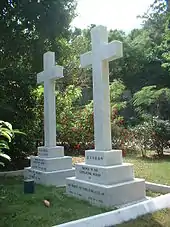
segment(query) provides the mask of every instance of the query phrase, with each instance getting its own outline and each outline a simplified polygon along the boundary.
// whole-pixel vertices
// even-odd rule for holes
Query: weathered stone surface
[[[54,147],[38,147],[38,156],[44,158],[53,158],[60,157],[64,157],[64,147],[62,146],[56,146]]]
[[[44,83],[44,143],[46,147],[55,147],[56,145],[56,108],[55,87],[55,80],[63,77],[63,67],[61,66],[56,65],[55,58],[55,53],[49,51],[44,54],[43,59],[43,65],[44,71],[37,74],[37,83],[40,84]]]
[[[100,166],[90,165],[83,163],[80,163],[76,164],[76,170],[75,174],[76,178],[82,180],[100,184],[106,184],[104,185],[114,184],[127,181],[131,181],[134,179],[133,166],[132,164],[126,164],[111,166]]]
[[[55,171],[67,169],[71,169],[72,167],[72,157],[64,156],[65,157],[49,158],[41,158],[37,156],[32,156],[31,159],[31,168],[46,172]]]
[[[122,151],[120,150],[102,151],[91,150],[87,150],[85,153],[85,163],[88,164],[100,166],[109,166],[118,165],[122,164]]]
[[[145,181],[142,179],[135,179],[131,181],[121,183],[112,185],[105,185],[97,184],[77,179],[74,177],[70,178],[67,178],[67,183],[66,190],[68,195],[74,196],[80,199],[89,201],[90,203],[98,206],[109,207],[114,207],[120,205],[129,203],[135,201],[141,200],[145,198]]]
[[[67,177],[71,177],[75,175],[75,170],[74,168],[70,169],[62,170],[58,171],[46,172],[33,169],[30,167],[27,168],[25,168],[24,174],[24,178],[27,179],[34,179],[35,183],[46,185],[53,185],[58,187],[67,185],[66,184],[66,179]]]
[[[109,61],[110,61],[123,57],[123,47],[122,42],[114,41],[108,44],[108,35],[107,28],[103,26],[97,26],[91,30],[92,47],[92,51],[86,53],[80,56],[81,67],[83,68],[88,67],[92,67],[93,77],[93,92],[94,124],[94,129],[95,151],[108,151],[112,149],[111,129],[110,114],[110,100],[109,77]]]

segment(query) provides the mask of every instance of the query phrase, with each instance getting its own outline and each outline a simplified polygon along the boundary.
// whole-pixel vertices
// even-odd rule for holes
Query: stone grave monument
[[[90,202],[91,203],[99,206],[110,207],[118,206],[135,202],[145,200],[145,180],[134,178],[133,164],[123,163],[122,158],[122,150],[112,150],[111,132],[110,111],[109,73],[109,61],[115,60],[123,56],[123,50],[122,43],[118,41],[114,41],[108,44],[108,38],[107,27],[99,26],[92,29],[91,33],[92,45],[92,51],[84,54],[80,58],[82,68],[92,65],[93,85],[94,116],[94,128],[95,150],[87,150],[85,153],[85,163],[80,163],[76,164],[75,177],[67,178],[66,183],[66,190],[67,194]]]
[[[66,183],[66,177],[70,177],[75,176],[75,170],[72,166],[72,158],[70,157],[64,156],[64,147],[60,146],[56,146],[56,110],[55,87],[55,79],[63,77],[63,67],[55,65],[55,52],[48,52],[44,54],[43,62],[44,64],[44,71],[37,75],[37,84],[44,83],[44,147],[38,147],[38,156],[31,156],[31,167],[25,168],[24,175],[25,179],[30,178],[34,179],[36,183],[47,185],[64,186]]]

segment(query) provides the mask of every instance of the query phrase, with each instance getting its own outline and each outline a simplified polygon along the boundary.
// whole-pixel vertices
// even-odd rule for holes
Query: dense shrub
[[[164,148],[168,148],[170,144],[169,145],[170,139],[170,122],[167,120],[162,120],[154,117],[152,120],[152,134],[151,134],[153,150],[154,148],[159,156],[163,155],[163,150]]]
[[[152,143],[151,135],[152,133],[152,126],[151,122],[144,121],[144,122],[138,125],[133,128],[130,129],[130,130],[132,134],[131,140],[134,146],[134,150],[140,150],[143,157],[147,156],[146,155],[147,150],[151,149]]]
[[[151,149],[155,151],[159,156],[163,155],[163,152],[164,148],[168,148],[169,147],[170,137],[170,122],[167,120],[162,120],[156,117],[150,117],[146,122],[146,120],[142,123],[131,129],[132,135],[133,133],[132,140],[134,143],[136,148],[141,150],[143,156],[146,156],[146,151]]]

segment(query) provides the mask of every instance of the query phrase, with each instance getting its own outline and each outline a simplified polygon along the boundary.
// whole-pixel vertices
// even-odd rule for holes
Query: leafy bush
[[[85,106],[81,106],[79,105],[79,101],[82,95],[81,89],[76,87],[72,85],[69,85],[64,92],[57,92],[56,98],[57,126],[57,139],[58,143],[62,143],[66,148],[66,150],[69,150],[71,152],[75,152],[76,154],[84,152],[85,149],[91,144],[93,144],[93,108],[93,102],[91,102],[87,105]]]
[[[125,156],[128,150],[131,149],[132,149],[131,137],[131,133],[129,129],[127,128],[126,123],[123,117],[119,115],[118,110],[115,108],[113,108],[111,114],[111,124],[112,140],[112,144],[115,149],[121,149],[123,154],[123,156]]]
[[[4,121],[0,121],[0,157],[8,160],[9,162],[11,159],[11,157],[7,154],[6,154],[5,150],[9,150],[9,143],[11,143],[13,138],[14,138],[16,132],[17,133],[22,133],[18,130],[13,130],[12,125],[9,123]],[[0,162],[0,165],[4,166],[4,162]]]
[[[130,129],[132,134],[131,140],[133,143],[135,151],[136,150],[140,150],[143,157],[147,156],[146,155],[147,150],[151,148],[152,144],[152,137],[151,139],[152,131],[152,125],[150,121],[144,121],[143,123],[138,125],[133,128]]]
[[[146,151],[150,149],[154,150],[159,156],[163,155],[163,149],[169,147],[170,137],[170,122],[167,120],[162,120],[157,117],[150,117],[146,122],[146,120],[142,123],[131,129],[132,135],[133,133],[133,137],[132,139],[134,143],[136,148],[141,150],[142,154],[142,156],[146,156]]]
[[[10,123],[2,121],[0,121],[0,157],[4,158],[10,161],[11,159],[8,155],[4,153],[5,151],[3,150],[8,149],[9,149],[8,143],[10,143],[14,135],[12,128],[12,125]],[[0,165],[3,165],[4,167],[4,163],[2,162],[0,162]]]
[[[133,104],[135,108],[136,111],[139,115],[140,116],[144,114],[149,114],[153,116],[157,116],[162,119],[169,119],[170,113],[170,90],[169,88],[165,88],[159,89],[154,85],[152,86],[148,86],[144,87],[139,91],[134,94],[133,100]]]
[[[169,147],[170,137],[170,122],[167,120],[163,120],[154,117],[152,121],[152,134],[151,134],[153,150],[154,148],[159,156],[163,155],[163,149]]]

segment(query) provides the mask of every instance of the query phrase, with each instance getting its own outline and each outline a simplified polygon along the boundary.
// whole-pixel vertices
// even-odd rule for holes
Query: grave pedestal
[[[41,184],[48,185],[61,186],[65,186],[67,177],[71,177],[75,175],[75,170],[72,166],[72,158],[67,156],[64,156],[64,147],[57,146],[57,147],[48,148],[46,147],[39,147],[38,150],[38,156],[32,156],[31,159],[31,167],[25,168],[24,174],[24,178],[29,179],[34,179],[35,182]]]
[[[66,191],[68,195],[74,196],[80,199],[89,201],[89,202],[98,206],[113,207],[144,200],[146,195],[145,192],[145,180],[141,179],[137,179],[134,177],[133,166],[132,164],[124,163],[122,161],[122,150],[103,151],[99,151],[89,150],[85,154],[85,163],[80,163],[76,164],[75,177],[67,178],[66,183]]]

